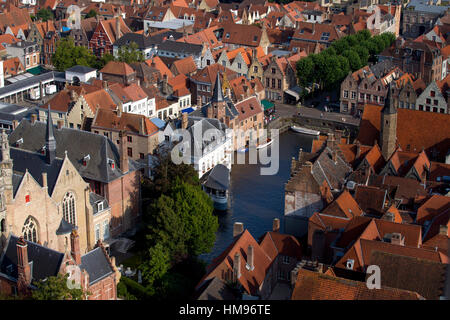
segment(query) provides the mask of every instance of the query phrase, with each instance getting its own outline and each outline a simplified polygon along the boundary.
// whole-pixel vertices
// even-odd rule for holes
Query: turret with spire
[[[225,100],[223,94],[222,84],[221,83],[219,69],[216,78],[215,86],[213,92],[213,94],[209,108],[211,108],[210,113],[212,117],[218,119],[223,122],[225,119]]]
[[[397,138],[397,109],[395,105],[395,101],[393,95],[393,86],[391,81],[388,88],[387,96],[385,100],[385,104],[381,112],[380,136],[382,156],[386,159],[384,160],[388,160],[395,150],[397,146],[396,142]]]
[[[54,129],[52,121],[50,105],[49,103],[48,108],[48,115],[46,133],[46,151],[45,153],[46,157],[46,161],[49,165],[52,163],[56,156],[56,141],[54,135]]]

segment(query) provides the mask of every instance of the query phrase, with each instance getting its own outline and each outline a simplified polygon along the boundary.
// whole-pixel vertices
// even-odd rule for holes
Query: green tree
[[[178,261],[189,256],[196,256],[211,250],[215,241],[215,233],[218,228],[218,224],[217,217],[213,215],[213,205],[211,200],[207,194],[198,186],[192,185],[184,181],[177,179],[175,184],[167,195],[163,194],[155,203],[149,207],[149,214],[152,220],[148,227],[150,232],[147,237],[153,244],[159,243],[169,250],[172,259]]]
[[[369,58],[369,50],[360,45],[359,45],[352,48],[359,56],[361,61],[362,66],[363,66],[367,65]]]
[[[86,47],[82,46],[75,46],[73,39],[69,37],[70,38],[65,38],[58,41],[56,50],[52,58],[52,62],[58,71],[64,71],[69,68],[75,65],[81,65],[86,66],[95,67],[96,63],[96,58]]]
[[[97,12],[93,9],[92,9],[86,14],[85,18],[87,19],[88,18],[95,17],[97,16]]]
[[[48,277],[45,281],[43,279],[37,283],[37,290],[32,291],[32,299],[37,300],[82,300],[84,297],[83,291],[80,289],[69,289],[67,285],[68,275],[60,275]]]
[[[310,56],[305,58],[301,59],[297,62],[297,77],[299,80],[299,84],[305,87],[306,86],[311,82],[312,82],[314,73],[314,64],[313,60]]]
[[[52,20],[54,17],[53,12],[48,9],[44,8],[44,9],[39,10],[36,15],[37,20],[38,19],[40,19],[44,22],[49,21],[47,20]]]
[[[157,243],[157,244],[149,249],[149,255],[150,259],[147,259],[141,266],[143,279],[147,284],[152,285],[156,280],[160,280],[167,273],[170,268],[170,256],[168,250],[161,243]]]
[[[131,42],[130,44],[125,46],[121,46],[118,51],[118,60],[122,62],[131,63],[136,62],[140,62],[144,61],[144,56],[142,52],[143,51],[140,51],[138,46],[135,42]]]
[[[350,49],[343,52],[342,56],[347,58],[347,61],[348,59],[350,69],[353,71],[359,70],[363,65],[362,66],[361,60],[358,54],[358,53],[353,50]]]

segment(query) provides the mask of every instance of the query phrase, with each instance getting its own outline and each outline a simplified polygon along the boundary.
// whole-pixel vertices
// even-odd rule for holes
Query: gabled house
[[[121,16],[118,16],[112,19],[98,21],[97,25],[89,42],[89,47],[92,51],[97,57],[101,57],[105,53],[113,54],[113,44],[125,34],[132,32],[126,24]]]

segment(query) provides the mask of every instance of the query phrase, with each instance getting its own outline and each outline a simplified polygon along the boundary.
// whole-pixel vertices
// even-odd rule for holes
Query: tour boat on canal
[[[226,211],[228,208],[228,192],[230,181],[230,170],[225,166],[221,164],[218,164],[203,178],[204,182],[202,183],[203,189],[210,197],[213,201],[215,209],[221,211]]]
[[[256,149],[261,149],[266,147],[272,144],[273,140],[272,141],[269,137],[266,142],[257,146]]]
[[[320,135],[320,131],[309,129],[301,127],[295,126],[291,126],[291,129],[296,132],[305,134],[317,136]]]

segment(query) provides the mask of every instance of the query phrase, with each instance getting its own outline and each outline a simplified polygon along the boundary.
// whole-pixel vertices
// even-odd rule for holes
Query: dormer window
[[[104,205],[103,201],[98,201],[96,202],[97,208],[97,212],[100,212],[104,210]]]
[[[82,161],[84,167],[85,166],[86,166],[88,161],[90,160],[90,156],[88,153],[88,155],[84,157]]]
[[[21,146],[19,145],[23,143],[23,138],[20,138],[20,139],[16,141],[16,146]]]
[[[110,165],[111,169],[115,169],[115,161],[110,159],[108,159],[108,164]]]
[[[354,260],[352,259],[348,259],[346,263],[346,269],[351,270],[353,270],[354,266]]]

